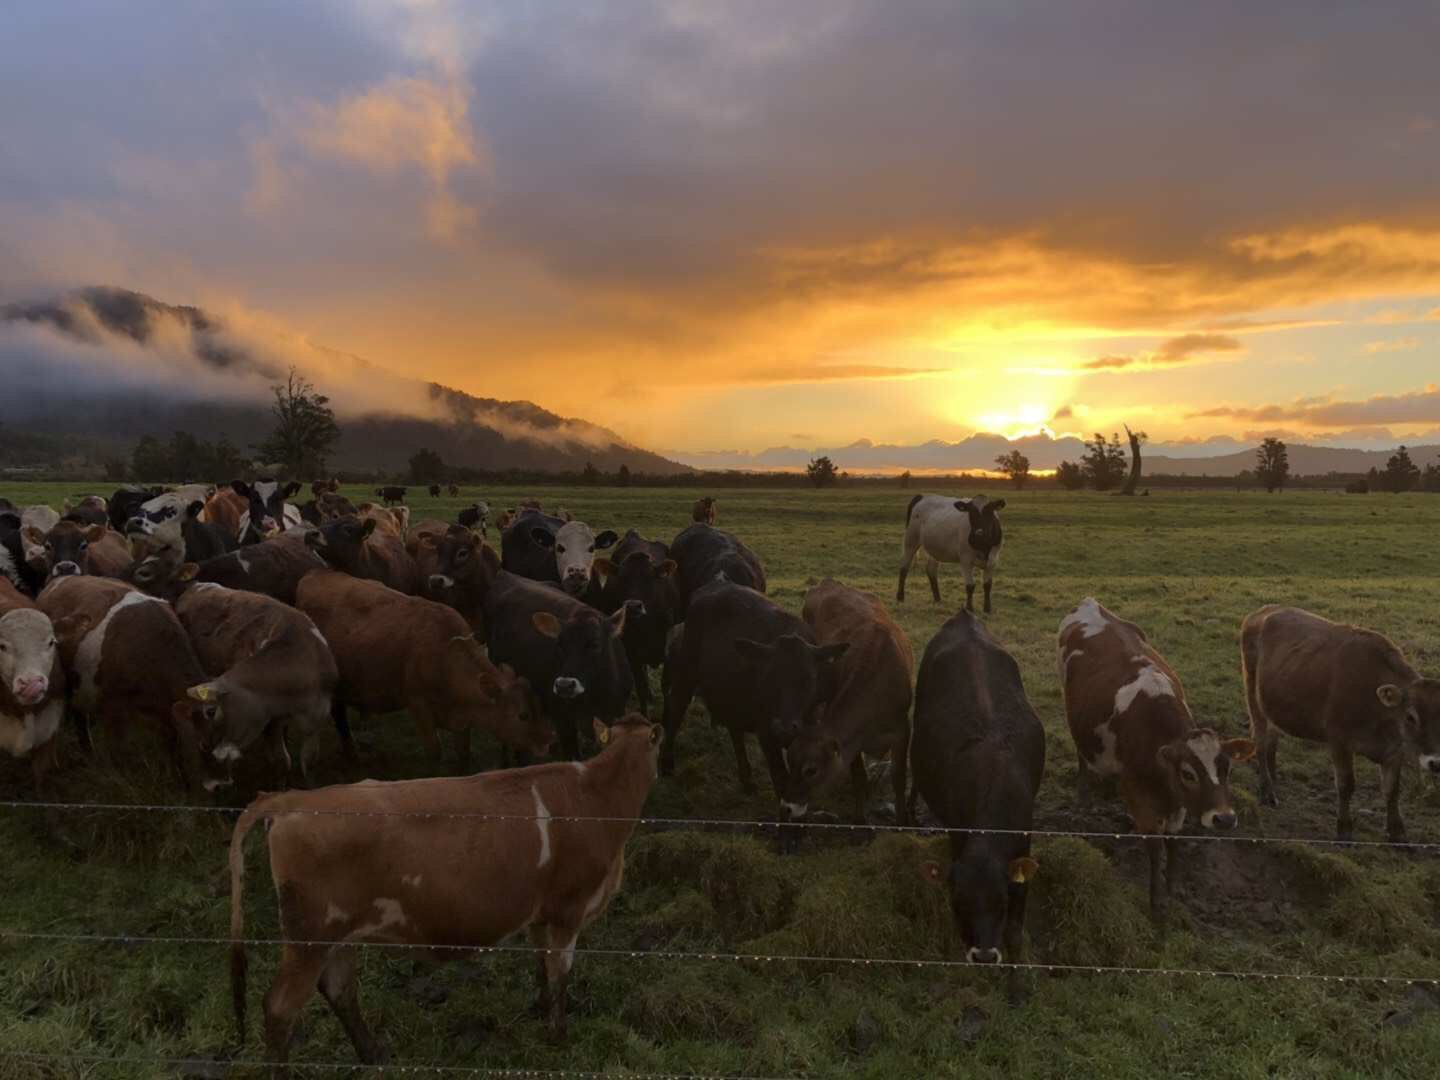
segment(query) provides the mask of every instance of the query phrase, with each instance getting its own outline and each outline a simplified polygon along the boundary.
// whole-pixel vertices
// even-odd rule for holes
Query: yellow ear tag
[[[607,745],[610,739],[610,729],[607,727],[601,727],[597,734],[598,743],[602,746]]]
[[[212,696],[210,686],[202,684],[191,688],[187,691],[188,695],[195,700],[202,702],[208,702]]]

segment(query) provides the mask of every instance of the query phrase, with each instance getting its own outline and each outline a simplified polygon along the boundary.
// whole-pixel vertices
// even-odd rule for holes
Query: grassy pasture
[[[578,957],[569,1042],[552,1048],[530,1012],[533,959],[508,954],[432,967],[409,954],[370,950],[361,995],[396,1064],[779,1076],[1433,1076],[1440,1057],[1440,1012],[1421,1014],[1406,986],[1084,974],[1031,976],[1029,1002],[1011,1010],[993,973],[962,969]],[[1073,809],[1074,756],[1064,725],[1054,661],[1054,627],[1075,600],[1090,594],[1142,625],[1180,673],[1198,718],[1231,734],[1246,730],[1236,639],[1240,617],[1264,602],[1287,601],[1388,632],[1423,671],[1440,671],[1440,591],[1435,558],[1440,499],[1424,496],[1162,492],[1136,500],[1047,492],[1011,494],[992,631],[1016,656],[1050,737],[1038,825],[1054,829],[1117,829],[1119,806]],[[1440,856],[1274,844],[1192,843],[1168,932],[1153,931],[1145,914],[1143,853],[1135,841],[1039,840],[1029,923],[1030,959],[1071,964],[1440,977]],[[938,959],[957,956],[944,899],[918,877],[917,863],[944,854],[941,840],[905,835],[809,835],[796,855],[781,857],[767,834],[640,828],[631,844],[625,889],[581,947]],[[251,1029],[243,1051],[233,1045],[225,948],[205,945],[46,943],[0,939],[0,1050],[148,1057],[260,1057],[259,1000],[274,969],[274,949],[251,948]],[[65,813],[65,850],[42,831],[37,811],[0,809],[0,927],[57,933],[227,936],[226,821],[213,815]],[[806,589],[827,574],[892,598],[907,492],[719,492],[720,521],[762,554],[776,601],[798,611]],[[657,784],[646,812],[673,817],[770,818],[775,810],[758,752],[759,797],[739,793],[727,736],[705,723],[700,705],[682,735],[678,776]],[[1253,767],[1234,773],[1245,836],[1330,837],[1334,793],[1325,748],[1282,741],[1278,811],[1257,808]],[[670,539],[686,522],[694,493],[681,490],[582,488],[537,492],[595,524]],[[118,777],[81,761],[71,740],[58,784],[65,799],[180,802],[163,753],[151,769]],[[369,753],[357,768],[340,763],[332,736],[322,754],[322,780],[425,775],[425,758],[406,719],[397,716],[361,734]],[[918,565],[898,617],[919,652],[964,595],[957,570],[942,568],[943,605],[933,605]],[[294,1050],[299,1061],[353,1063],[350,1043],[317,997]],[[0,1065],[4,1077],[148,1077],[173,1072],[142,1064],[32,1065],[12,1059]],[[1412,839],[1440,841],[1440,794],[1409,771],[1403,805]],[[257,937],[276,933],[274,898],[252,841],[246,931]],[[1357,838],[1384,838],[1377,769],[1358,765]],[[499,509],[530,492],[486,490],[431,502],[412,489],[413,518],[448,517],[479,494]],[[58,502],[77,487],[14,484],[2,492],[18,503]],[[0,759],[0,798],[28,798],[28,768]]]

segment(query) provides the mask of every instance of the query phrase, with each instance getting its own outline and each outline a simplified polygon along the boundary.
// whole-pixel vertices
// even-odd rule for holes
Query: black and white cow
[[[487,503],[482,501],[477,501],[467,508],[460,510],[457,516],[457,524],[477,532],[483,537],[488,536],[488,528],[490,509]]]
[[[960,563],[966,586],[966,609],[974,611],[975,567],[978,563],[983,571],[985,613],[992,612],[991,594],[994,573],[998,566],[1003,539],[1003,532],[998,512],[1005,507],[1007,501],[979,495],[967,501],[938,495],[915,495],[908,507],[896,599],[903,603],[906,578],[917,553],[923,548],[927,556],[926,572],[935,602],[939,603],[938,567],[941,562]]]
[[[153,510],[143,507],[127,524],[126,533],[135,548],[136,558],[170,555],[174,560],[198,563],[234,550],[237,545],[233,537],[217,524],[200,520],[205,503],[197,499],[182,508],[170,501]]]
[[[42,568],[28,559],[22,533],[23,527],[20,513],[9,504],[10,508],[0,510],[0,576],[6,579],[22,594],[33,598],[45,584],[46,576]]]
[[[125,532],[127,523],[138,511],[143,504],[161,495],[163,490],[158,487],[143,487],[135,485],[128,485],[116,490],[107,501],[107,510],[111,527],[118,532]]]
[[[568,594],[594,604],[599,602],[599,583],[591,581],[595,552],[614,546],[619,536],[611,529],[597,534],[584,522],[559,518],[536,511],[525,511],[502,534],[502,568],[510,572],[537,581],[558,582]]]
[[[304,526],[299,509],[287,500],[301,490],[301,485],[293,480],[283,484],[272,477],[262,477],[250,483],[240,480],[233,481],[231,487],[238,495],[248,500],[248,508],[241,516],[237,541],[240,546],[254,544],[288,530]]]

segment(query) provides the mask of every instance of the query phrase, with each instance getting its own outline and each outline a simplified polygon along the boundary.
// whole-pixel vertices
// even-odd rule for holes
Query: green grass
[[[1029,1002],[1012,1010],[994,974],[964,969],[579,957],[569,1042],[552,1048],[528,1011],[533,991],[531,959],[507,954],[428,969],[409,955],[368,954],[362,995],[397,1064],[813,1076],[1432,1076],[1440,1057],[1440,1012],[1403,1027],[1380,1022],[1405,1001],[1406,987],[1083,974],[1029,977]],[[1434,557],[1440,500],[1429,496],[1161,492],[1142,500],[1046,492],[1011,495],[992,631],[1016,656],[1050,737],[1038,824],[1054,829],[1118,829],[1118,804],[1083,812],[1073,806],[1074,756],[1064,725],[1052,651],[1057,620],[1085,594],[1140,623],[1181,674],[1197,718],[1230,734],[1246,730],[1236,643],[1240,617],[1263,602],[1291,602],[1388,632],[1422,670],[1440,670],[1440,599]],[[1160,934],[1145,917],[1143,853],[1133,841],[1042,840],[1029,918],[1030,956],[1051,963],[1440,976],[1440,857],[1377,851],[1342,852],[1299,845],[1192,844],[1171,927]],[[808,835],[797,854],[781,857],[769,836],[641,828],[631,845],[625,889],[581,946],[932,959],[958,956],[944,900],[919,878],[918,863],[944,855],[941,840],[911,836]],[[66,815],[63,848],[41,830],[36,811],[0,811],[0,926],[43,931],[225,936],[229,928],[223,821],[200,815]],[[9,940],[0,947],[0,1048],[142,1056],[233,1056],[225,949],[213,946],[46,944]],[[797,612],[806,589],[827,574],[892,597],[906,492],[719,492],[721,521],[763,555],[775,600]],[[700,706],[683,734],[677,777],[658,783],[646,810],[655,816],[757,818],[774,816],[773,798],[739,793],[727,736],[706,724]],[[1334,797],[1325,748],[1282,741],[1279,810],[1256,807],[1252,767],[1235,771],[1244,833],[1329,838]],[[686,523],[694,493],[675,489],[545,488],[532,493],[595,524],[669,538]],[[59,784],[63,798],[174,802],[181,798],[164,762],[120,778],[86,765],[68,743]],[[409,724],[396,717],[367,732],[374,756],[360,768],[342,765],[331,737],[322,756],[322,781],[424,775],[426,762]],[[933,605],[918,567],[898,618],[919,652],[964,594],[955,568],[941,570],[945,604]],[[353,1062],[350,1044],[317,997],[294,1050],[299,1060]],[[1410,771],[1403,804],[1413,839],[1440,841],[1440,796]],[[276,932],[274,900],[252,850],[246,928],[259,937]],[[0,1064],[4,1077],[150,1077],[147,1066],[34,1067]],[[1359,766],[1357,837],[1383,838],[1376,768]],[[413,499],[413,517],[448,516],[479,494],[499,509],[532,492],[484,489],[454,500]],[[252,948],[250,1057],[261,1056],[257,1004],[275,964],[274,950]],[[13,485],[3,492],[18,503],[60,500],[77,486]],[[25,763],[0,760],[0,794],[28,798]],[[444,1005],[424,1005],[412,986],[421,977],[449,993]]]

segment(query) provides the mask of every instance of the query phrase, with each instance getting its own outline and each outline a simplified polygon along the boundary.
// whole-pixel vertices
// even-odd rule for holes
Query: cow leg
[[[287,746],[287,723],[282,719],[271,720],[266,730],[272,767],[274,767],[282,787],[289,787],[293,762]]]
[[[358,986],[359,951],[355,948],[342,948],[336,950],[324,968],[319,980],[319,989],[349,1037],[360,1060],[367,1065],[380,1064],[385,1058],[384,1050],[365,1023],[359,1003]]]
[[[961,567],[966,593],[965,610],[973,612],[974,608],[973,600],[975,588],[973,560],[964,559],[961,563]],[[936,600],[939,600],[937,588]]]
[[[865,764],[863,753],[857,753],[850,767],[855,822],[863,825],[867,823],[866,812],[869,795],[869,779]]]
[[[992,603],[993,569],[987,562],[983,569],[983,609],[984,613],[988,614],[992,613]]]
[[[1337,797],[1337,839],[1350,840],[1353,832],[1353,821],[1351,813],[1351,802],[1355,785],[1353,755],[1350,748],[1332,744],[1331,749]]]
[[[432,774],[438,773],[441,759],[441,748],[432,715],[428,707],[421,702],[410,702],[409,710],[415,721],[420,739],[426,751]]]
[[[1387,821],[1387,839],[1393,843],[1403,843],[1406,839],[1406,829],[1399,807],[1403,754],[1396,752],[1381,765],[1382,792],[1386,801]]]
[[[907,826],[913,823],[914,817],[913,793],[907,797],[909,745],[911,740],[911,732],[907,714],[900,717],[900,727],[901,735],[891,749],[891,775],[897,824],[901,826]]]
[[[660,749],[659,770],[662,776],[673,776],[678,735],[695,691],[695,683],[691,673],[682,661],[679,665],[667,663],[664,674],[666,684],[663,707],[663,723],[665,735]]]
[[[904,602],[905,596],[905,585],[908,573],[919,549],[918,537],[913,542],[908,528],[902,547],[902,559],[900,563],[896,597],[897,602]]]
[[[201,765],[199,736],[189,715],[182,719],[171,714],[167,719],[174,734],[174,749],[178,767],[192,792],[199,792],[207,789]]]
[[[759,741],[771,776],[773,789],[777,798],[782,797],[788,785],[789,774],[782,746],[776,740],[762,736]]]
[[[937,603],[941,602],[941,598],[938,580],[939,561],[932,556],[927,555],[926,573],[931,589],[933,602]]]
[[[1095,800],[1095,789],[1096,777],[1082,754],[1077,753],[1076,800],[1078,806],[1087,809],[1093,807]]]
[[[737,773],[742,790],[747,794],[753,794],[757,791],[744,740],[744,732],[732,726],[729,730],[736,761]],[[779,784],[776,791],[782,790]]]
[[[1018,965],[1024,962],[1023,943],[1026,899],[1028,895],[1028,886],[1022,883],[1018,884],[1012,883],[1009,887],[1006,921],[1003,934],[1004,958],[1009,963]],[[1010,1006],[1015,1007],[1024,1003],[1023,972],[1017,967],[1011,967],[1007,977],[1007,995]]]
[[[357,760],[357,753],[349,722],[347,705],[343,698],[337,694],[332,700],[331,713],[336,730],[340,740],[344,756],[351,761]]]
[[[1181,874],[1180,849],[1180,839],[1174,835],[1166,837],[1165,844],[1166,861],[1165,872],[1166,893],[1167,899],[1173,895]]]
[[[634,655],[628,656],[632,675],[632,680],[638,704],[642,713],[648,717],[652,701],[652,693],[645,664],[638,651]]]
[[[47,790],[47,775],[57,762],[59,738],[54,736],[44,744],[34,749],[31,754],[31,767],[33,788],[37,798],[43,797]]]
[[[1163,923],[1165,916],[1165,902],[1161,887],[1162,864],[1165,844],[1164,838],[1156,837],[1148,837],[1145,842],[1149,864],[1149,899],[1151,919],[1157,923]],[[1147,831],[1139,830],[1137,822],[1137,831]]]
[[[73,722],[82,752],[88,756],[93,755],[95,751],[91,730],[90,719],[88,712],[73,708],[67,704],[66,713],[73,718]]]
[[[573,966],[578,929],[547,926],[547,952],[543,953],[548,999],[548,1012],[547,1017],[552,1041],[559,1042],[564,1039],[567,1027],[566,1006],[566,990],[571,970]]]
[[[1265,805],[1275,807],[1279,805],[1275,789],[1276,770],[1275,765],[1278,731],[1272,731],[1259,699],[1254,677],[1247,660],[1243,667],[1247,709],[1249,715],[1252,740],[1259,751],[1256,764],[1260,777],[1260,801]]]
[[[265,996],[263,1010],[268,1059],[282,1066],[288,1059],[288,1052],[301,1011],[314,993],[327,960],[326,950],[322,948],[287,945],[283,949],[279,971]],[[277,1075],[284,1075],[286,1070],[276,1069]]]

